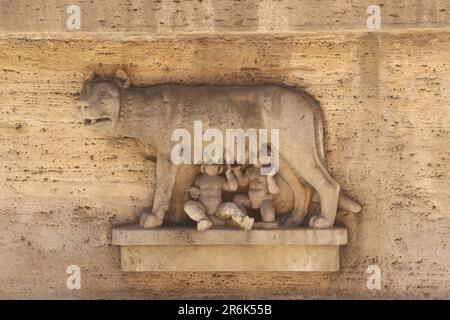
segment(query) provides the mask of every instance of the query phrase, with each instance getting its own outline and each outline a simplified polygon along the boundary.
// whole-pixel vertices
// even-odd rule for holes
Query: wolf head
[[[127,74],[121,68],[115,73],[115,77],[110,81],[99,80],[95,72],[91,71],[87,77],[76,106],[82,124],[90,128],[95,128],[108,129],[113,128],[119,119],[120,105],[120,90],[130,87],[130,80]]]

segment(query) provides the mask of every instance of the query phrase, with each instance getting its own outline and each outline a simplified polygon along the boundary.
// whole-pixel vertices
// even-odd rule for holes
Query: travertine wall
[[[447,1],[330,1],[229,1],[79,1],[75,2],[82,8],[82,28],[76,32],[65,30],[67,1],[0,1],[0,298],[254,298],[450,298],[449,246],[450,224],[450,145],[450,6]],[[133,85],[148,85],[168,82],[222,84],[280,83],[303,88],[320,102],[325,116],[327,157],[330,170],[344,189],[364,207],[360,215],[340,214],[337,223],[349,229],[349,243],[342,251],[342,270],[337,273],[125,273],[120,271],[118,248],[111,245],[111,226],[134,222],[139,209],[150,201],[154,180],[154,159],[146,156],[132,140],[108,141],[101,134],[81,128],[73,111],[86,71],[92,68],[105,75],[111,74],[119,66],[129,70]],[[366,27],[367,7],[371,4],[381,5],[382,30],[369,32]],[[82,272],[82,290],[66,289],[66,267],[72,264],[80,265]],[[382,290],[367,290],[365,269],[371,264],[380,266],[382,273]]]

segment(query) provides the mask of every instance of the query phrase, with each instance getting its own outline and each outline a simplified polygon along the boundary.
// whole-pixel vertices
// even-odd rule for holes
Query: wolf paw
[[[311,228],[328,228],[333,226],[333,224],[330,220],[325,217],[321,215],[317,216],[314,216],[310,219],[309,224]]]
[[[145,209],[141,212],[140,217],[140,225],[144,228],[155,228],[161,226],[163,221],[153,213],[152,213],[147,209]]]

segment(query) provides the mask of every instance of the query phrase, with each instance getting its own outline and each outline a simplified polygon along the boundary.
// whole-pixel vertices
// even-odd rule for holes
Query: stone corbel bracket
[[[113,229],[112,244],[120,246],[121,262],[121,270],[126,271],[140,272],[147,271],[225,271],[231,272],[238,271],[300,271],[333,272],[339,270],[339,246],[347,244],[347,232],[346,228],[310,229],[283,229],[242,231],[244,230],[216,229],[200,232],[194,229],[182,228],[171,228],[145,229],[137,225],[120,226]]]

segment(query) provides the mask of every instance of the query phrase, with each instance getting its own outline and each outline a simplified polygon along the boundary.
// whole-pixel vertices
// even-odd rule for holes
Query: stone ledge
[[[184,245],[188,244],[203,245],[340,245],[347,244],[347,230],[343,228],[315,229],[304,228],[290,229],[286,228],[280,229],[263,229],[246,231],[234,229],[213,229],[200,232],[192,228],[171,228],[145,229],[137,225],[127,225],[114,228],[112,242],[116,245]]]
[[[347,244],[347,230],[343,228],[315,229],[290,229],[256,230],[245,231],[241,230],[217,229],[200,232],[194,229],[182,228],[172,228],[144,229],[137,225],[120,226],[113,229],[113,244],[121,246],[121,268],[125,271],[323,271],[339,271],[339,246]]]

